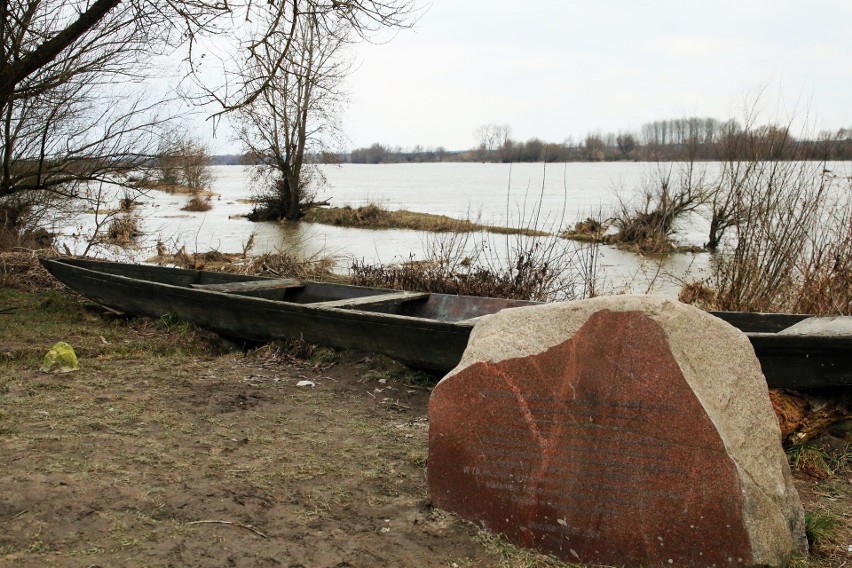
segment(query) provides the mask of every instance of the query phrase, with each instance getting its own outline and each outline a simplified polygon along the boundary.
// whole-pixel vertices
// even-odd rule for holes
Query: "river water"
[[[358,206],[373,202],[390,209],[403,209],[469,219],[493,225],[535,227],[555,233],[589,216],[607,218],[618,207],[619,199],[629,202],[657,173],[658,164],[620,162],[614,163],[508,164],[451,163],[320,166],[326,182],[318,193],[318,199],[329,199],[333,206]],[[189,197],[153,191],[142,197],[138,210],[144,235],[134,249],[118,251],[99,249],[97,255],[139,261],[152,256],[158,240],[173,252],[184,246],[188,252],[200,251],[240,252],[254,234],[251,255],[281,250],[298,251],[305,256],[328,255],[335,259],[337,270],[345,273],[353,260],[371,263],[390,263],[426,258],[428,248],[436,246],[436,237],[409,230],[366,230],[305,223],[252,223],[243,217],[253,207],[248,200],[252,193],[250,168],[241,166],[215,166],[212,209],[201,214],[180,211]],[[669,255],[666,259],[647,258],[606,246],[597,248],[597,275],[600,287],[610,292],[645,292],[649,289],[670,295],[676,293],[680,280],[700,278],[710,259],[707,253]],[[468,247],[488,248],[495,256],[505,256],[506,248],[529,245],[512,237],[476,234],[466,240]],[[707,220],[694,214],[680,227],[675,239],[682,245],[700,245],[706,238]],[[79,254],[94,225],[93,215],[86,215],[64,230],[64,244]],[[661,167],[679,169],[681,164],[668,164]],[[717,168],[717,164],[706,164],[705,168]],[[566,246],[578,246],[564,241]]]

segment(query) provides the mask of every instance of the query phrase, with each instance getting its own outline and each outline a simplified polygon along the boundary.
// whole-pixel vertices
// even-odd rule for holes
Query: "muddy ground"
[[[289,567],[458,566],[565,566],[548,558],[517,549],[430,505],[425,482],[427,450],[427,400],[435,377],[414,373],[383,358],[290,344],[274,344],[247,352],[231,352],[214,336],[178,322],[121,317],[56,288],[37,267],[5,260],[0,266],[0,566],[280,566]],[[798,566],[827,567],[852,566],[852,477],[848,442],[835,438],[795,453],[797,486],[812,520],[818,521],[816,555]],[[37,371],[46,350],[60,339],[76,347],[81,370],[60,376]]]

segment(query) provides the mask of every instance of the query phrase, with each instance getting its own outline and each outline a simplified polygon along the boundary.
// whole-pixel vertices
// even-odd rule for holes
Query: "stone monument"
[[[428,485],[433,504],[506,536],[512,543],[545,551],[569,562],[626,566],[782,566],[791,556],[807,554],[803,513],[780,442],[780,433],[758,361],[746,336],[728,324],[700,310],[670,300],[646,296],[619,296],[507,310],[478,322],[460,364],[435,387],[430,402]]]

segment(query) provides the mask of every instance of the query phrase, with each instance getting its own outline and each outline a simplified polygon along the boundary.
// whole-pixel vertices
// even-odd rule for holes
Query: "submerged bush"
[[[695,163],[687,162],[679,172],[674,172],[671,164],[664,165],[660,164],[643,188],[637,203],[620,202],[619,210],[611,221],[616,232],[606,240],[625,248],[631,248],[641,253],[668,253],[674,250],[672,239],[677,221],[702,206],[705,201],[704,181],[703,173],[697,170]]]
[[[132,242],[142,235],[137,218],[129,214],[123,214],[113,217],[108,226],[106,232],[106,240],[111,243],[118,244],[126,244]]]
[[[688,301],[698,286],[712,290],[712,300],[705,290],[700,299],[712,309],[735,311],[789,312],[827,315],[852,314],[852,179],[831,173],[822,162],[776,162],[762,161],[752,165],[736,184],[730,207],[734,222],[729,240],[722,243],[712,261],[711,274],[706,280],[684,289],[681,299]]]
[[[198,195],[194,195],[181,210],[195,212],[203,212],[208,211],[212,208],[212,204],[209,197],[203,198]]]

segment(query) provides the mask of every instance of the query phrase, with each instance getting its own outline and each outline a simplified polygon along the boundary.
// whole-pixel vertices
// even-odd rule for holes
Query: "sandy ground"
[[[228,353],[217,338],[181,323],[119,317],[52,287],[36,269],[19,269],[17,285],[7,276],[0,299],[0,326],[0,566],[265,566],[304,567],[441,566],[564,566],[548,558],[519,550],[430,505],[425,480],[427,449],[427,402],[434,377],[415,374],[383,358],[339,353],[302,345],[272,345],[247,353]],[[797,484],[808,512],[829,526],[812,559],[797,566],[830,567],[852,566],[852,468],[841,460],[850,447],[835,438],[796,468]],[[45,351],[59,339],[72,343],[80,357],[80,371],[61,375],[39,373],[38,366]]]

